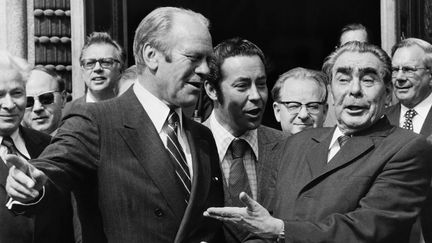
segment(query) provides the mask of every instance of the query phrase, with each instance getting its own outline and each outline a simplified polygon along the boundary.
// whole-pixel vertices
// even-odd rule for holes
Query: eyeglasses
[[[27,96],[27,103],[26,107],[29,108],[33,107],[35,102],[35,100],[37,100],[43,105],[49,105],[54,103],[55,93],[60,91],[50,91],[43,93],[36,96]]]
[[[324,102],[310,102],[305,104],[299,103],[301,102],[282,101],[278,101],[277,103],[283,104],[286,108],[289,113],[293,114],[297,114],[300,112],[302,107],[304,106],[306,107],[306,111],[310,114],[317,114],[320,112],[320,108],[323,103]]]
[[[412,76],[414,75],[416,71],[424,69],[427,70],[429,70],[429,68],[425,67],[406,66],[405,66],[400,66],[396,67],[393,67],[391,68],[392,72],[392,76],[395,77],[396,77],[400,70],[401,72],[408,76]]]
[[[112,58],[101,58],[97,59],[83,59],[81,62],[81,66],[85,69],[89,70],[93,69],[96,65],[96,63],[100,63],[98,64],[103,68],[107,69],[111,69],[114,65],[116,63],[120,63],[120,61],[116,59]]]

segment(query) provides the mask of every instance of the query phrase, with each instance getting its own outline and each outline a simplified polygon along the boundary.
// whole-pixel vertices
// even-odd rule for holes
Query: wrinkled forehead
[[[10,81],[14,81],[19,83],[23,85],[24,87],[26,80],[24,80],[23,74],[17,71],[18,70],[10,69],[0,68],[0,83],[4,83]]]
[[[374,71],[379,74],[383,74],[384,65],[380,59],[377,56],[370,52],[362,52],[364,53],[356,52],[344,52],[336,59],[334,65],[332,69],[332,74],[334,75],[338,73],[352,73],[350,74],[367,71],[370,72]]]

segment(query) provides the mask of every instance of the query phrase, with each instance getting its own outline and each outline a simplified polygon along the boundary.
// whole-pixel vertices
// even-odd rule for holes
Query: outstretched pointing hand
[[[27,161],[24,159],[15,155],[7,154],[5,159],[9,167],[10,167],[6,185],[6,190],[9,196],[13,199],[20,202],[25,203],[33,201],[38,198],[39,192],[45,184],[47,180],[47,176],[41,171],[37,169]]]

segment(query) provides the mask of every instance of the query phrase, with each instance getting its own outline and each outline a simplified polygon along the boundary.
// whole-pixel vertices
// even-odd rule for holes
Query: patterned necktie
[[[243,157],[247,148],[249,146],[245,140],[236,138],[232,142],[230,146],[231,151],[233,160],[230,165],[229,180],[228,179],[229,184],[228,186],[229,198],[226,206],[235,206],[244,207],[243,203],[239,199],[239,194],[243,191],[251,195],[251,191],[249,183],[247,174],[243,162]]]
[[[341,149],[343,146],[344,146],[350,137],[351,136],[345,135],[341,135],[343,136],[339,136],[337,139],[338,142]]]
[[[1,143],[3,145],[7,148],[8,155],[9,154],[13,154],[17,155],[19,154],[15,146],[13,141],[10,136],[5,136],[7,137],[3,137],[3,139]]]
[[[413,129],[413,122],[412,120],[414,116],[418,114],[414,109],[410,109],[405,113],[404,118],[405,116],[405,120],[402,128],[407,129],[412,131]]]
[[[167,134],[167,143],[166,148],[171,156],[175,171],[177,177],[181,183],[184,190],[185,198],[185,202],[188,203],[190,195],[191,185],[191,179],[190,174],[185,155],[181,146],[178,140],[177,133],[179,122],[179,118],[177,114],[174,110],[170,110],[167,120],[163,127],[163,131]]]

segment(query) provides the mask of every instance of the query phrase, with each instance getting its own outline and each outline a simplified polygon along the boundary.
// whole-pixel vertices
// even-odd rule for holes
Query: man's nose
[[[43,110],[44,108],[44,107],[39,100],[35,100],[34,103],[32,110],[35,112],[39,112]]]
[[[307,109],[305,105],[302,105],[300,108],[299,113],[298,111],[297,117],[302,120],[305,120],[309,118],[309,111],[308,113]]]

